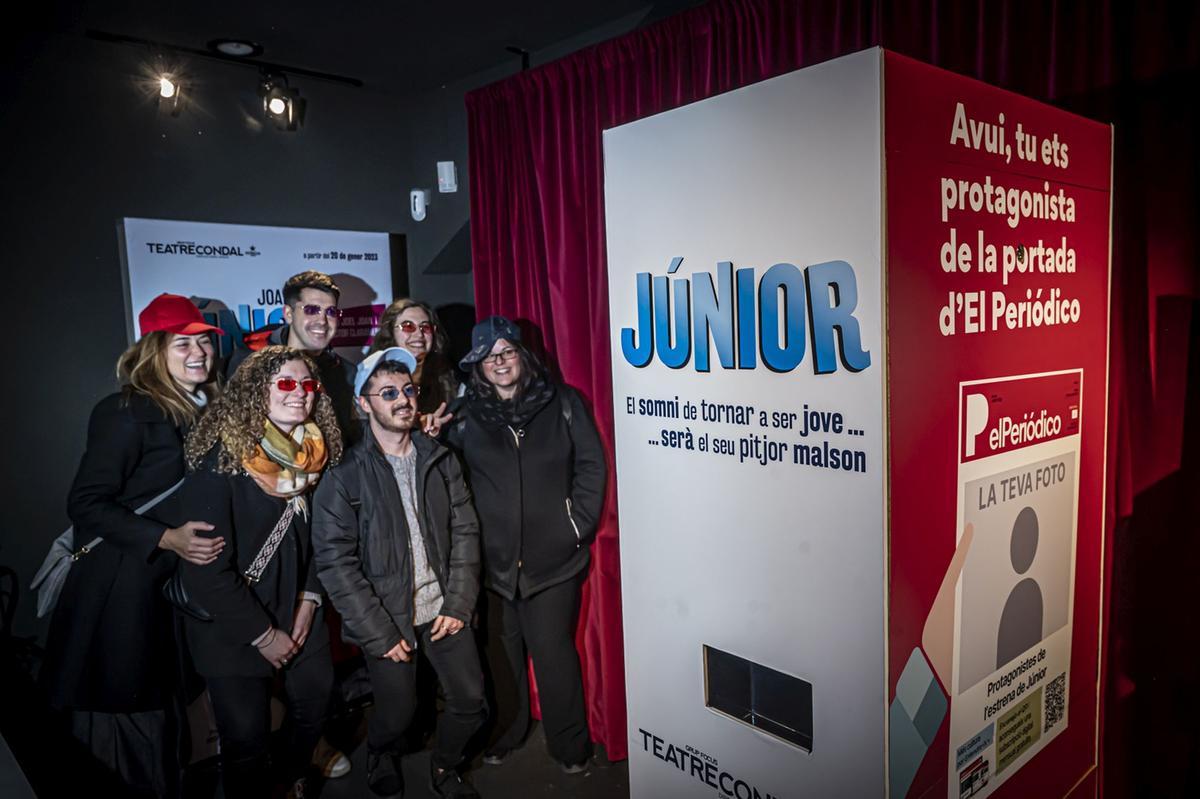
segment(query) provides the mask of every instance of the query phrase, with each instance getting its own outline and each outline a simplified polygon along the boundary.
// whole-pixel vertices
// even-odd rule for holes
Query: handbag
[[[74,526],[70,526],[54,540],[42,564],[33,578],[30,588],[37,593],[36,616],[41,618],[52,612],[57,603],[71,566],[75,562],[92,551],[104,540],[98,536],[77,550],[75,546]],[[180,487],[184,479],[180,479],[177,483],[133,511],[140,516],[150,510]]]
[[[177,568],[164,583],[162,587],[162,592],[165,599],[179,611],[192,618],[202,622],[212,622],[212,616],[195,601],[189,594],[181,578],[181,574]]]
[[[252,586],[260,581],[263,573],[273,558],[289,527],[296,511],[297,498],[293,498],[288,501],[280,518],[244,574],[247,583]],[[182,579],[182,573],[177,569],[162,586],[162,592],[165,599],[179,611],[198,621],[211,622],[214,618],[189,593]]]

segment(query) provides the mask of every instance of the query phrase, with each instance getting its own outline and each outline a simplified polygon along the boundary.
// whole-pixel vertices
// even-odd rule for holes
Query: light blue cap
[[[371,354],[358,364],[354,382],[354,396],[359,396],[371,376],[381,363],[388,361],[393,361],[401,363],[408,367],[409,373],[415,373],[417,366],[417,361],[411,353],[402,347],[392,347]]]

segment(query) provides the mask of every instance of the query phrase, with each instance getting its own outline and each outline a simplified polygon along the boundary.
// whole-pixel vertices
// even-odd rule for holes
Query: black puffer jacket
[[[393,472],[367,426],[363,424],[363,439],[347,452],[342,462],[323,477],[316,492],[312,534],[319,579],[343,620],[343,636],[375,657],[381,657],[403,639],[413,646],[417,643],[413,625],[413,580],[407,519]],[[478,596],[480,563],[478,522],[457,456],[437,442],[414,430],[413,443],[417,452],[416,483],[421,525],[429,563],[436,575],[444,598],[440,614],[469,622]]]
[[[560,384],[550,399],[520,427],[484,423],[477,403],[468,397],[459,420],[452,424],[448,441],[463,454],[479,516],[484,556],[484,582],[487,587],[508,598],[531,595],[575,576],[589,565],[589,546],[598,524],[604,497],[606,470],[602,447],[592,418],[576,391]]]

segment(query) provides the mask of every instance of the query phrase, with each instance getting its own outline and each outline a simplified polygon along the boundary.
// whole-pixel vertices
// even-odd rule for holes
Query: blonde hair
[[[185,446],[185,456],[189,468],[195,470],[214,447],[219,448],[214,472],[234,475],[242,470],[242,462],[253,455],[263,435],[268,418],[269,388],[272,379],[286,363],[295,360],[303,361],[314,378],[319,374],[315,361],[301,351],[288,347],[275,345],[254,352],[240,365],[220,396],[188,434]],[[322,391],[318,396],[310,419],[321,431],[329,457],[329,465],[339,463],[342,453],[342,436],[329,396]]]
[[[167,362],[167,352],[176,334],[164,331],[154,331],[147,334],[128,348],[117,360],[116,373],[127,402],[134,393],[145,396],[162,410],[174,424],[178,426],[194,422],[199,415],[201,409],[178,384],[170,374]],[[201,386],[210,399],[217,394],[216,377],[211,378]]]

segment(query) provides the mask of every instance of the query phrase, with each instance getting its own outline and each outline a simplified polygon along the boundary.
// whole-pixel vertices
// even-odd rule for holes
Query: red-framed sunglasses
[[[287,377],[277,378],[275,383],[277,388],[282,392],[287,393],[293,392],[298,386],[303,388],[306,393],[320,393],[323,389],[322,385],[318,380],[311,378],[304,379],[299,381],[294,378]]]

